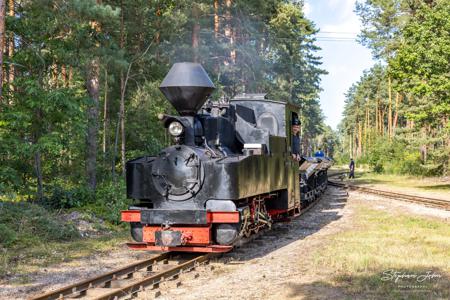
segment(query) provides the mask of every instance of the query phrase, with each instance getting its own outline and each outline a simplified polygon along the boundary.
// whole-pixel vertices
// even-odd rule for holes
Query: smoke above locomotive
[[[299,163],[291,159],[291,121],[298,118],[298,107],[288,103],[266,99],[265,94],[241,94],[226,103],[207,101],[215,87],[202,66],[196,63],[175,63],[160,86],[160,90],[180,115],[159,115],[161,122],[173,138],[174,145],[164,149],[156,156],[143,156],[126,163],[127,196],[135,200],[135,204],[122,213],[122,220],[130,223],[132,236],[135,242],[128,245],[133,249],[221,252],[229,251],[240,239],[251,235],[279,220],[285,220],[299,214],[300,210],[324,190],[326,183],[326,170],[329,166],[329,161],[325,159],[311,160],[303,159],[308,165],[308,178],[299,174]],[[300,190],[307,192],[302,202]]]

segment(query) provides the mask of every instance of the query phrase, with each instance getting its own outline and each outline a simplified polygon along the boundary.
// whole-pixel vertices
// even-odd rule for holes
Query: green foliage
[[[375,57],[385,62],[365,72],[361,78],[348,92],[344,115],[340,128],[342,151],[368,160],[373,168],[380,172],[403,173],[418,175],[448,175],[450,163],[450,133],[449,129],[450,101],[450,76],[448,72],[450,57],[450,3],[444,0],[424,1],[389,0],[367,0],[357,2],[356,10],[362,19],[363,27],[361,38],[362,42],[372,49]],[[389,101],[389,91],[392,95]]]
[[[217,11],[212,1],[78,0],[74,1],[16,0],[16,16],[7,16],[5,37],[14,36],[15,46],[14,56],[4,55],[6,74],[14,64],[14,80],[4,83],[0,109],[0,199],[19,203],[4,203],[0,210],[0,242],[3,247],[25,247],[30,244],[43,245],[48,241],[77,239],[78,234],[72,225],[61,222],[55,211],[85,211],[114,225],[119,224],[121,210],[126,209],[131,202],[126,197],[121,155],[122,142],[121,121],[124,121],[124,144],[125,160],[144,155],[153,155],[169,144],[170,140],[157,117],[159,113],[176,114],[159,91],[159,84],[173,63],[181,61],[198,61],[204,66],[217,88],[214,101],[223,96],[230,98],[241,92],[258,93],[268,92],[273,99],[292,102],[301,106],[305,147],[311,149],[318,145],[326,148],[327,153],[333,153],[334,133],[323,125],[323,118],[318,99],[320,90],[321,58],[317,56],[316,26],[303,15],[303,3],[278,0],[256,1],[232,0],[230,6],[221,0]],[[98,88],[99,98],[97,169],[97,189],[94,193],[86,187],[86,133],[88,126],[88,113],[94,104],[86,88],[93,60],[99,64]],[[193,32],[199,26],[197,47],[193,46]],[[213,26],[215,14],[219,19],[218,29]],[[123,117],[120,103],[122,98],[125,104]]]
[[[436,1],[435,5],[431,7],[425,4],[420,5],[415,16],[402,30],[404,41],[395,58],[390,61],[393,76],[399,81],[399,88],[403,90],[407,90],[419,98],[416,109],[411,111],[409,115],[413,119],[423,123],[437,125],[441,125],[441,119],[450,116],[450,76],[449,72],[450,52],[450,3],[447,1]],[[432,106],[426,105],[432,101]]]
[[[97,178],[101,185],[111,185],[112,170],[119,174],[122,168],[121,151],[122,141],[119,115],[122,93],[125,100],[125,143],[126,159],[142,155],[156,154],[170,142],[157,117],[159,113],[174,113],[173,109],[161,95],[158,86],[173,62],[198,60],[206,69],[217,87],[214,99],[224,96],[230,98],[241,92],[269,92],[274,99],[293,102],[302,106],[302,118],[305,142],[311,144],[316,136],[324,131],[322,114],[318,100],[320,76],[326,72],[320,68],[320,58],[316,54],[315,35],[317,31],[313,23],[304,16],[301,2],[288,2],[279,0],[261,1],[232,1],[230,6],[221,1],[216,11],[213,2],[197,1],[177,1],[111,0],[99,2],[91,0],[63,1],[28,0],[16,2],[16,16],[7,18],[7,35],[14,35],[16,42],[14,55],[6,58],[6,72],[10,63],[15,65],[15,81],[4,85],[3,100],[0,105],[0,198],[34,199],[42,185],[43,197],[41,202],[52,208],[75,208],[102,202],[103,195],[94,197],[84,189],[86,149],[87,110],[93,104],[86,91],[86,80],[93,60],[98,60],[100,69],[99,78],[100,119],[105,119],[105,124],[99,128]],[[200,26],[197,48],[192,45],[193,33],[196,25]],[[214,27],[214,14],[219,18],[218,28]]]
[[[79,233],[75,227],[60,220],[58,216],[54,213],[49,211],[38,205],[25,202],[0,202],[0,246],[6,248],[23,248],[32,245],[39,244],[43,244],[50,241],[65,241],[75,239],[79,237]]]
[[[52,186],[48,187],[48,196],[43,199],[40,203],[50,208],[55,209],[59,209],[78,208],[88,204],[94,202],[95,200],[93,193],[87,187],[83,186],[68,187],[56,182]]]
[[[126,198],[125,184],[121,181],[116,183],[112,182],[108,182],[103,184],[99,186],[96,192],[95,198],[95,202],[90,203],[82,207],[81,210],[92,213],[96,216],[101,218],[111,224],[115,224],[116,225],[120,223],[120,211],[127,209],[131,202],[132,201]]]

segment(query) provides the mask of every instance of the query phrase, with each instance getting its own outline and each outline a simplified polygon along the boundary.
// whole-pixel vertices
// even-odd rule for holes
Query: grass
[[[51,265],[60,263],[67,262],[94,254],[107,253],[125,242],[128,237],[128,231],[119,231],[105,236],[93,238],[86,238],[73,241],[59,242],[41,243],[28,248],[14,249],[6,250],[2,256],[0,262],[0,276],[15,274],[15,283],[20,284],[28,283],[28,275]]]
[[[350,298],[381,299],[450,299],[450,225],[443,221],[399,214],[388,213],[370,209],[362,205],[357,207],[357,216],[353,229],[334,235],[313,257],[313,263],[317,269],[324,270],[330,280],[326,282],[316,282],[315,285],[341,288]]]
[[[358,168],[355,173],[355,178],[352,182],[355,184],[362,184],[379,185],[388,186],[394,188],[420,192],[424,192],[443,193],[443,196],[448,196],[450,200],[450,181],[442,181],[441,178],[433,177],[420,177],[403,175],[389,174],[380,174],[372,172],[364,168]],[[342,171],[349,171],[343,167],[332,170],[331,172]]]
[[[89,238],[82,238],[74,225],[70,222],[65,221],[54,211],[50,211],[38,205],[25,202],[0,202],[0,278],[10,274],[25,275],[52,264],[68,261],[95,253],[108,251],[126,240],[128,233],[123,227],[117,226],[108,228],[109,233]]]

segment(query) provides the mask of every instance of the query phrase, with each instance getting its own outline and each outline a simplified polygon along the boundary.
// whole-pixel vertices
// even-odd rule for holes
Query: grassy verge
[[[315,286],[339,288],[351,298],[378,299],[450,299],[450,224],[443,221],[431,220],[426,218],[382,212],[358,205],[354,229],[337,234],[328,241],[326,246],[314,254],[313,262],[316,268],[324,271],[331,280],[314,283]]]
[[[65,220],[55,211],[50,211],[38,205],[25,202],[0,202],[0,278],[10,274],[27,274],[49,265],[81,257],[100,252],[105,252],[125,241],[128,236],[128,232],[124,227],[116,226],[110,226],[102,233],[89,238],[83,237],[72,222]],[[105,228],[105,224],[93,224],[99,227]]]
[[[450,181],[442,178],[434,177],[423,177],[389,174],[381,174],[375,173],[363,168],[358,168],[355,173],[355,179],[351,180],[353,184],[367,185],[376,187],[379,186],[380,188],[385,187],[400,191],[409,192],[420,194],[427,194],[439,196],[440,193],[443,198],[450,198]],[[337,172],[348,171],[346,168],[333,168],[329,173]]]

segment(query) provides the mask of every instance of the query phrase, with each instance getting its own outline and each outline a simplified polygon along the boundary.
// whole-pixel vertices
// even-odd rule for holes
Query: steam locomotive
[[[318,197],[326,188],[327,172],[332,162],[326,158],[302,158],[300,164],[291,158],[291,121],[298,118],[299,108],[292,104],[266,99],[265,94],[241,94],[224,103],[207,101],[215,87],[202,66],[195,63],[175,63],[160,86],[160,90],[180,115],[160,115],[159,119],[173,138],[174,145],[164,149],[156,156],[143,156],[127,162],[126,169],[127,196],[136,201],[129,209],[121,213],[121,220],[130,224],[133,243],[127,243],[131,249],[146,250],[201,252],[229,252],[239,240],[252,235],[278,221],[287,221],[299,214],[301,210]]]

